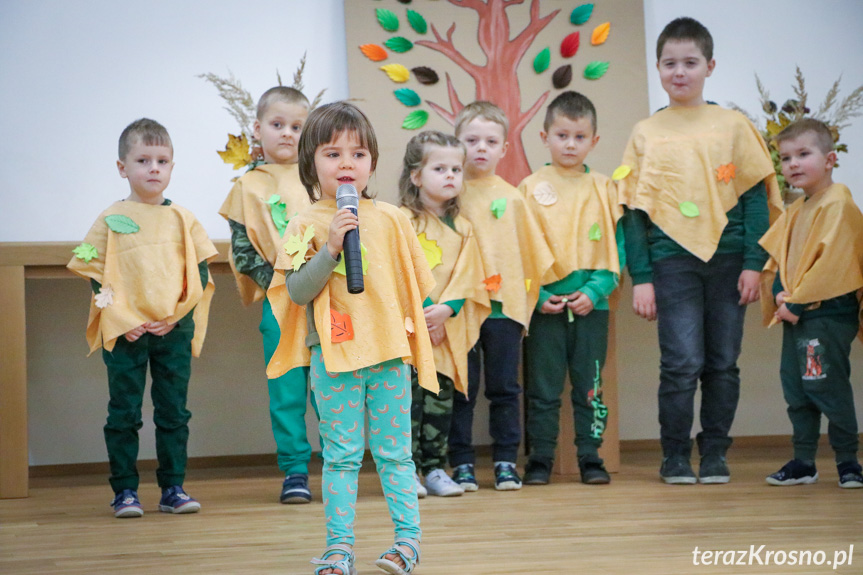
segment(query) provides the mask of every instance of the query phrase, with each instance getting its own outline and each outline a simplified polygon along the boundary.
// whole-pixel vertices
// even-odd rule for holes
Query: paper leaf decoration
[[[573,74],[571,65],[567,64],[558,68],[552,75],[552,84],[555,89],[562,89],[567,87],[571,83]]]
[[[575,25],[581,25],[588,21],[592,14],[594,6],[593,4],[583,4],[574,9],[571,14],[570,19],[571,23]]]
[[[567,306],[567,309],[568,323],[572,323],[576,320],[575,319],[574,315],[571,309]]]
[[[424,85],[431,85],[436,84],[439,80],[439,76],[433,69],[423,66],[416,67],[411,70],[414,74],[417,81]]]
[[[612,176],[612,181],[618,181],[623,179],[627,177],[631,172],[631,167],[627,165],[620,165],[613,171]]]
[[[271,216],[272,221],[278,232],[280,237],[283,237],[289,220],[286,214],[287,207],[285,203],[281,201],[281,197],[277,194],[273,194],[267,202],[270,206]]]
[[[350,315],[346,313],[342,314],[331,308],[330,310],[331,326],[331,330],[330,339],[332,343],[339,343],[354,339],[354,332]]]
[[[425,256],[430,268],[433,269],[437,266],[443,263],[442,260],[442,250],[435,240],[427,238],[426,233],[424,232],[417,235],[418,240],[424,251]]]
[[[604,43],[607,39],[609,35],[610,29],[610,22],[606,22],[597,26],[593,31],[591,37],[591,41],[592,45],[600,45]]]
[[[537,203],[544,206],[550,206],[555,204],[558,200],[558,196],[552,185],[547,182],[540,182],[533,190],[532,195]]]
[[[411,317],[407,316],[404,323],[405,325],[405,329],[406,333],[410,336],[415,333],[415,325],[413,320]]]
[[[406,67],[400,64],[390,64],[381,66],[381,70],[385,71],[389,78],[393,81],[399,83],[404,83],[410,78],[410,72]]]
[[[99,293],[94,296],[94,302],[97,308],[103,309],[113,304],[113,300],[114,292],[110,285],[103,285]]]
[[[593,223],[589,230],[588,237],[589,241],[598,241],[601,239],[602,235],[601,229],[598,223]]]
[[[547,47],[541,51],[536,56],[533,62],[533,66],[536,73],[541,73],[546,70],[549,66],[550,62],[550,49]]]
[[[378,21],[383,29],[389,32],[397,31],[399,27],[399,21],[397,15],[393,12],[389,10],[380,8],[376,9],[376,13]]]
[[[491,211],[495,218],[500,219],[504,215],[506,208],[507,201],[506,198],[499,198],[492,201],[490,205]]]
[[[688,201],[685,201],[679,204],[679,209],[682,215],[689,218],[694,218],[699,216],[700,212],[698,206],[692,202]]]
[[[426,21],[422,15],[415,11],[411,10],[407,10],[407,16],[408,22],[415,32],[419,34],[426,34],[428,27]]]
[[[565,37],[561,44],[560,51],[562,57],[567,58],[574,56],[578,51],[580,44],[580,33],[576,31]]]
[[[404,105],[409,107],[418,106],[421,102],[421,98],[415,91],[408,88],[394,90],[395,97]]]
[[[429,118],[429,113],[424,110],[415,110],[406,116],[401,127],[404,129],[413,130],[423,127],[427,122]]]
[[[305,256],[309,248],[309,243],[314,236],[314,226],[310,225],[301,238],[299,234],[295,234],[289,237],[288,241],[284,244],[284,248],[287,255],[293,255],[292,264],[293,271],[297,271],[305,262]]]
[[[587,79],[593,80],[601,78],[607,71],[609,67],[609,62],[593,61],[587,65],[584,71],[584,77]]]
[[[362,52],[366,57],[375,62],[385,60],[388,56],[384,48],[379,45],[375,44],[366,44],[359,47]]]
[[[394,52],[401,53],[407,52],[413,48],[413,43],[406,38],[398,36],[391,38],[384,43],[386,47]]]
[[[97,248],[91,244],[84,242],[79,245],[73,249],[73,253],[75,257],[87,263],[98,256]]]
[[[524,280],[525,284],[525,289],[529,294],[532,281],[531,279],[526,279]]]
[[[113,214],[105,217],[104,219],[106,224],[111,231],[122,234],[129,234],[138,232],[140,228],[132,219],[127,216],[120,214]]]
[[[224,151],[217,151],[218,155],[222,158],[223,162],[228,164],[232,164],[233,169],[239,169],[249,164],[252,160],[249,148],[249,144],[245,135],[237,136],[230,134],[228,136],[228,142]]]
[[[482,280],[486,287],[485,289],[490,292],[495,293],[500,289],[502,281],[501,275],[499,273]]]
[[[366,275],[368,270],[369,262],[366,256],[368,252],[364,244],[361,241],[360,246],[361,244],[362,267],[363,275]],[[343,253],[339,262],[335,268],[334,267],[333,273],[337,273],[341,275],[346,276],[346,271],[345,258]]]
[[[729,163],[724,165],[720,165],[717,169],[717,181],[722,181],[727,184],[735,177],[736,166],[732,163]]]

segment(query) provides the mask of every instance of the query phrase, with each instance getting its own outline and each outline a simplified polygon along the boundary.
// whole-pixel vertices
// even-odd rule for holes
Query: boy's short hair
[[[810,132],[816,136],[816,146],[825,154],[834,151],[834,142],[833,133],[825,123],[819,120],[812,118],[803,118],[790,124],[773,138],[777,148],[782,142],[797,138]]]
[[[320,198],[316,191],[320,184],[315,165],[315,155],[317,147],[333,142],[341,132],[355,132],[362,146],[368,149],[371,159],[371,172],[375,171],[379,153],[377,140],[373,127],[365,114],[357,107],[349,102],[338,101],[315,108],[309,115],[301,134],[298,146],[298,168],[300,179],[313,203]],[[358,190],[365,198],[371,199],[366,190]]]
[[[660,34],[657,40],[656,51],[657,61],[661,59],[661,54],[665,44],[669,41],[684,41],[688,40],[693,41],[705,57],[708,62],[713,59],[713,50],[714,48],[712,36],[706,27],[695,19],[688,17],[680,17],[667,24]]]
[[[128,125],[123,131],[120,136],[118,144],[118,159],[121,161],[125,159],[131,147],[139,141],[145,145],[165,146],[169,147],[173,150],[171,139],[166,128],[156,121],[146,118],[141,118]]]
[[[476,119],[479,118],[499,124],[503,129],[504,141],[508,135],[509,123],[504,111],[496,105],[488,101],[476,101],[468,105],[458,112],[455,121],[455,135],[458,136],[467,124]]]
[[[256,112],[256,118],[261,121],[269,106],[278,101],[304,107],[308,110],[311,107],[309,101],[301,91],[290,87],[282,86],[277,86],[271,88],[264,92],[258,101]]]
[[[597,115],[595,107],[589,98],[580,93],[573,91],[565,91],[554,98],[547,108],[544,123],[544,131],[548,132],[556,117],[561,116],[571,120],[576,120],[580,118],[589,118],[594,134],[597,132]]]

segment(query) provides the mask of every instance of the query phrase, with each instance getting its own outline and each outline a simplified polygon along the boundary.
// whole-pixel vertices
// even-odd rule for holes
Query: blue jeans
[[[680,454],[689,456],[691,449],[691,432],[694,416],[694,397],[700,378],[702,395],[700,415],[702,430],[697,436],[700,454],[725,454],[732,441],[729,435],[739,398],[740,382],[737,360],[741,350],[745,307],[738,304],[740,296],[737,285],[742,269],[742,254],[717,254],[706,263],[691,255],[672,256],[653,262],[660,351],[659,419],[661,430],[661,445],[665,456]]]

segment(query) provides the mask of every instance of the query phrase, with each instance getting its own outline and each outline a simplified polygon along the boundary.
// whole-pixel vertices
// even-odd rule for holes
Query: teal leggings
[[[327,524],[327,546],[338,543],[353,545],[358,478],[365,446],[365,414],[369,419],[369,442],[397,538],[421,539],[418,502],[414,478],[415,468],[411,455],[411,417],[410,367],[396,359],[352,372],[334,373],[325,370],[320,345],[312,348],[311,369],[311,383],[321,415],[319,426],[323,444],[322,494]]]

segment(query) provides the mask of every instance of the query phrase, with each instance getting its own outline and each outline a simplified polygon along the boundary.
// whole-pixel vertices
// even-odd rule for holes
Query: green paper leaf
[[[82,260],[86,263],[89,263],[94,258],[98,257],[98,253],[96,248],[91,244],[84,242],[80,244],[80,245],[73,249],[73,253],[78,259]]]
[[[362,269],[363,275],[367,275],[367,271],[369,264],[367,257],[366,257],[368,252],[364,244],[361,241]],[[334,268],[333,272],[346,276],[346,267],[344,254],[343,252],[338,265]]]
[[[271,212],[271,217],[280,237],[283,237],[289,221],[286,214],[287,205],[281,201],[281,197],[277,194],[273,194],[268,200],[267,202],[270,206]]]
[[[689,201],[685,201],[679,204],[679,210],[685,217],[692,218],[698,217],[700,213],[698,206],[694,203]]]
[[[575,25],[581,25],[588,21],[592,14],[594,6],[593,4],[583,4],[574,9],[571,14],[570,19],[571,23]]]
[[[406,116],[401,127],[404,129],[413,130],[423,127],[427,122],[429,118],[429,113],[424,110],[415,110]]]
[[[598,241],[601,239],[602,235],[601,229],[598,223],[594,223],[591,227],[588,234],[589,240],[594,241]]]
[[[409,107],[418,106],[421,102],[421,98],[414,90],[406,88],[394,90],[395,97],[404,105]]]
[[[113,214],[105,217],[105,222],[109,228],[116,233],[129,234],[138,232],[140,228],[132,219],[127,216],[120,214]]]
[[[541,73],[546,70],[549,66],[550,62],[550,49],[547,47],[541,51],[536,56],[533,62],[533,66],[536,73]]]
[[[399,21],[397,15],[389,10],[380,8],[376,9],[376,13],[378,21],[384,30],[391,32],[397,31],[399,27]]]
[[[426,34],[428,27],[426,21],[422,15],[415,11],[409,9],[407,12],[407,18],[410,25],[418,34]]]
[[[567,310],[568,322],[572,324],[575,320],[575,319],[574,315],[571,309],[567,306]]]
[[[506,198],[498,198],[491,202],[490,208],[495,218],[500,219],[504,215],[506,208],[507,202]]]
[[[413,44],[409,39],[402,37],[398,36],[389,39],[384,43],[386,47],[395,52],[399,53],[403,53],[408,51],[413,48]]]
[[[587,65],[584,71],[584,77],[587,79],[593,80],[601,78],[607,71],[609,67],[609,62],[593,61]]]

